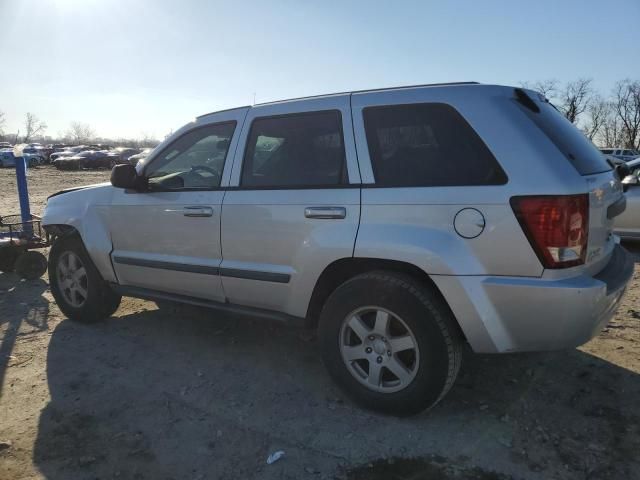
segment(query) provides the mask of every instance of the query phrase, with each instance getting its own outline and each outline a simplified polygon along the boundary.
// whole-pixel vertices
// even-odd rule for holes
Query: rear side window
[[[342,130],[341,115],[339,111],[322,111],[274,117],[257,118],[253,121],[244,156],[241,185],[249,187],[275,188],[279,187],[334,186],[346,183],[345,153]]]
[[[507,177],[493,155],[465,119],[451,106],[439,103],[418,104],[372,107],[365,108],[363,113],[367,139],[376,185],[386,187],[450,186],[496,185],[506,183]]]
[[[516,89],[516,96],[523,110],[527,115],[547,136],[566,157],[581,175],[587,175],[609,171],[611,167],[602,154],[586,136],[551,104],[545,99],[533,99],[524,90]],[[533,109],[529,102],[535,102]]]

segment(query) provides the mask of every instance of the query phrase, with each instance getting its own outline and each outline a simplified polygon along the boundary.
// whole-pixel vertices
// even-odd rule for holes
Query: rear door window
[[[602,154],[587,137],[549,102],[541,96],[535,95],[530,96],[525,90],[516,89],[516,97],[522,109],[527,115],[547,136],[565,156],[581,175],[587,175],[605,172],[612,169]]]
[[[343,140],[341,115],[339,111],[320,111],[272,117],[256,118],[252,124],[244,157],[241,183],[242,187],[287,188],[310,186],[334,186],[346,183],[345,149]]]
[[[363,114],[368,147],[377,186],[388,187],[449,186],[494,185],[507,183],[506,175],[488,148],[464,118],[450,105],[439,103],[397,105],[365,108]]]

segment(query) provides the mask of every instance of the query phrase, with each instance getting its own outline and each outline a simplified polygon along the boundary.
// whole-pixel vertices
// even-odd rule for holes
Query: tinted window
[[[609,155],[613,153],[613,150],[609,149],[603,149],[600,151],[604,154],[605,154]]]
[[[235,122],[213,125],[197,128],[180,137],[168,146],[159,156],[155,158],[146,171],[150,188],[163,190],[196,189],[209,189],[219,187],[225,160],[235,127]]]
[[[526,113],[566,157],[581,175],[587,175],[611,170],[610,166],[602,154],[588,138],[573,124],[551,104],[541,96],[540,98],[534,98],[538,111],[529,108],[521,101],[522,108]],[[524,94],[530,100],[529,95],[520,90],[520,98]]]
[[[346,183],[345,155],[341,123],[341,113],[336,111],[326,111],[274,117],[257,118],[253,122],[247,143],[244,159],[241,184],[245,186],[266,187],[316,186],[330,186]]]
[[[454,108],[445,104],[431,103],[365,108],[364,113],[365,128],[376,184],[383,186],[444,186],[467,185],[489,185],[506,183],[507,177],[489,150],[472,128]]]

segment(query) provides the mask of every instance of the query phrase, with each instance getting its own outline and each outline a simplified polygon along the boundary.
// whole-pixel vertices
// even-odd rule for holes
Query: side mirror
[[[138,179],[136,170],[134,166],[130,164],[121,164],[113,166],[110,179],[112,185],[117,188],[130,189],[135,189],[138,185]]]

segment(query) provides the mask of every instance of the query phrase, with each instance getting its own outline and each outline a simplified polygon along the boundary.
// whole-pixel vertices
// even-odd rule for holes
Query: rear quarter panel
[[[361,223],[356,243],[355,256],[397,259],[413,263],[431,275],[491,275],[542,276],[543,268],[525,236],[510,206],[510,197],[518,195],[570,194],[587,192],[586,183],[546,136],[514,104],[513,88],[487,85],[462,85],[446,87],[424,87],[354,94],[352,100],[355,137],[363,181]],[[391,105],[439,102],[452,106],[461,114],[486,144],[506,173],[508,180],[504,186],[475,186],[382,188],[376,187],[367,144],[362,111],[368,106]],[[463,238],[456,233],[453,224],[456,213],[467,207],[475,208],[483,214],[486,225],[481,235],[472,239]]]

